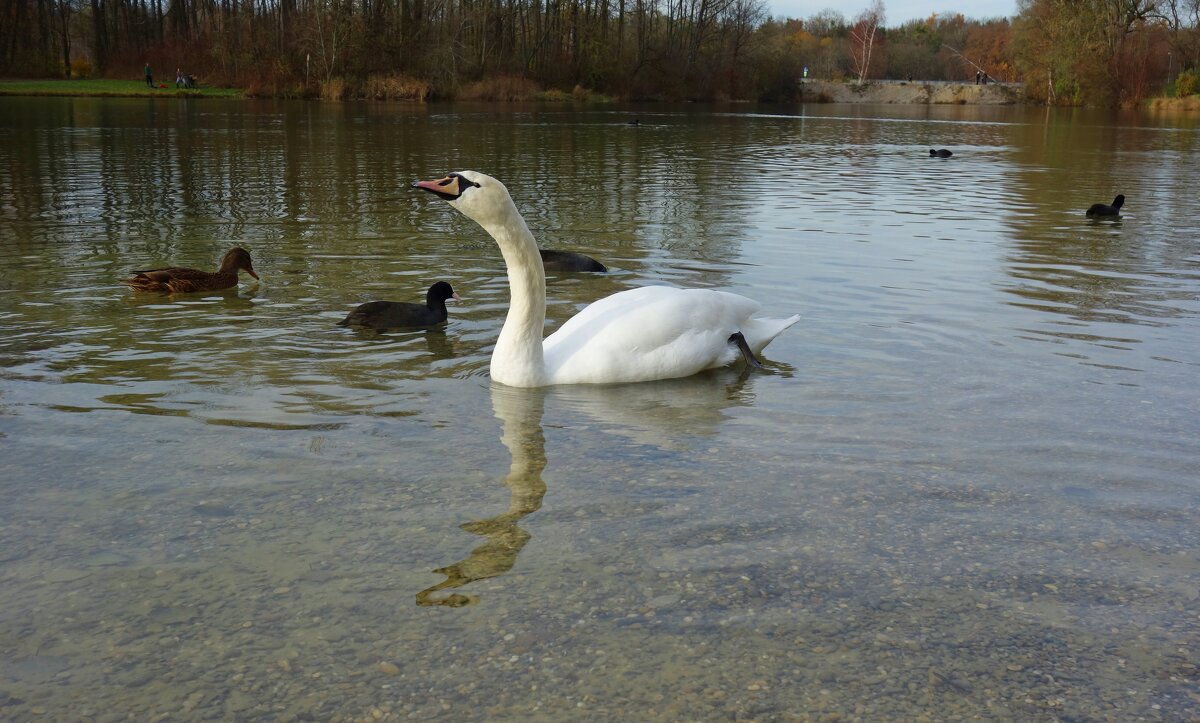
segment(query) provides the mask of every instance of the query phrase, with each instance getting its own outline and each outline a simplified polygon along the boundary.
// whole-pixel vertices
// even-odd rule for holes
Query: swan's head
[[[508,214],[515,210],[507,189],[500,181],[485,174],[473,171],[458,171],[436,180],[414,182],[413,187],[428,191],[449,202],[455,209],[484,226],[497,222],[503,222]]]

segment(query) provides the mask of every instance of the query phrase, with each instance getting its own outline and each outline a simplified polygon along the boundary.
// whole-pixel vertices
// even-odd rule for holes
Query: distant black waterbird
[[[1101,216],[1118,216],[1125,200],[1124,194],[1116,196],[1111,205],[1099,204],[1094,204],[1086,211],[1086,216],[1090,217]]]
[[[427,292],[425,305],[411,303],[384,301],[374,301],[361,304],[337,324],[342,326],[357,325],[379,330],[398,328],[413,328],[433,326],[447,321],[448,314],[445,302],[449,299],[461,300],[448,282],[440,281],[431,286]]]
[[[543,263],[544,270],[548,272],[607,272],[606,266],[591,257],[579,253],[542,249],[538,249]]]

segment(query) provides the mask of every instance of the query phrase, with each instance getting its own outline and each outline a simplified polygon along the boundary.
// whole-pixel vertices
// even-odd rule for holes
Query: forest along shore
[[[1006,84],[992,83],[985,85],[970,82],[873,80],[860,85],[850,83],[807,79],[802,82],[800,100],[804,102],[901,104],[941,104],[984,105],[1018,104],[1026,101],[1021,83]]]

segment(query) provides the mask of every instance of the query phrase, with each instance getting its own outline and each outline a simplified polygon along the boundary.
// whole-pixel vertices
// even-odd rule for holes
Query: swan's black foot
[[[735,344],[742,354],[747,364],[755,368],[762,369],[763,365],[760,362],[754,355],[747,343],[744,336],[741,332],[736,332],[728,338],[729,342]]]

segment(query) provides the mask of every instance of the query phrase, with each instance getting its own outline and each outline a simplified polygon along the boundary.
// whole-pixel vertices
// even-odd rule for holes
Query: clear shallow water
[[[0,137],[0,637],[0,718],[143,718],[792,719],[818,718],[1185,719],[1200,715],[1195,665],[1200,603],[1197,348],[1200,304],[1199,142],[1195,120],[1004,109],[807,106],[793,115],[691,108],[576,111],[559,107],[346,105],[1,98]],[[407,183],[467,167],[504,179],[542,245],[591,253],[613,268],[609,275],[552,275],[548,288],[551,326],[591,299],[645,282],[728,288],[805,319],[767,348],[768,373],[727,370],[659,384],[529,391],[490,386],[486,365],[508,298],[500,255],[483,231]],[[132,269],[167,263],[211,267],[234,242],[250,249],[264,282],[222,294],[137,297],[116,283]],[[353,305],[375,298],[415,301],[439,278],[464,295],[444,330],[371,334],[334,326]],[[1129,199],[1122,221],[1088,221],[1081,210],[1122,191]],[[953,159],[928,159],[929,146],[953,148]]]

